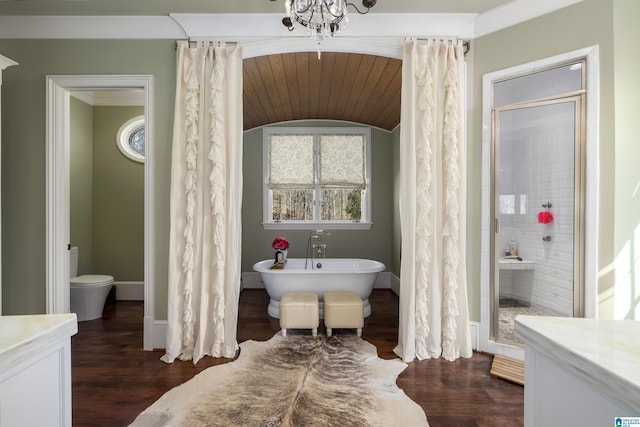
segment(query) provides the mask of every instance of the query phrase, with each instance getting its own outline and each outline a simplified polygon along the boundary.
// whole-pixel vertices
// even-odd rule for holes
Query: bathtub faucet
[[[309,235],[307,251],[307,261],[311,258],[311,268],[314,268],[313,263],[313,258],[325,258],[326,252],[327,244],[322,242],[322,236],[327,237],[332,234],[324,230],[312,230]],[[307,266],[307,262],[305,262],[305,269]]]
[[[323,258],[325,257],[326,247],[327,245],[323,243],[316,243],[318,244],[313,244],[313,249],[317,251],[316,252],[317,258]]]

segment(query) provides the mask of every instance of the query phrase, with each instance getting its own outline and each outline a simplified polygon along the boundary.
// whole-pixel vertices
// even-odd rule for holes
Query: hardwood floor
[[[146,352],[142,350],[142,334],[143,308],[141,302],[119,302],[106,305],[103,318],[79,323],[79,332],[72,339],[73,426],[126,426],[142,411],[170,389],[186,381],[210,366],[226,363],[231,359],[204,358],[195,366],[190,362],[177,361],[170,365],[160,361],[163,351]],[[398,379],[398,386],[424,409],[431,427],[446,426],[489,426],[494,427],[523,425],[523,387],[489,375],[493,355],[474,353],[473,357],[452,362],[436,359],[410,363]],[[398,297],[389,290],[374,290],[371,299],[373,313],[365,322],[362,338],[375,345],[381,358],[388,359],[396,357],[392,350],[397,343]],[[238,342],[251,339],[261,341],[267,340],[279,331],[278,321],[265,314],[269,296],[262,290],[246,290],[241,293],[238,326]]]

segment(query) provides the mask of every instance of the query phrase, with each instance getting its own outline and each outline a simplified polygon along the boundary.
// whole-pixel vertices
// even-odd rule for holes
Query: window
[[[127,157],[135,161],[143,163],[145,158],[145,137],[144,116],[138,116],[124,123],[120,128],[117,134],[117,145],[121,152]]]
[[[265,228],[307,228],[317,226],[337,228],[369,228],[371,224],[370,211],[370,130],[366,128],[265,128],[264,133],[264,222]]]

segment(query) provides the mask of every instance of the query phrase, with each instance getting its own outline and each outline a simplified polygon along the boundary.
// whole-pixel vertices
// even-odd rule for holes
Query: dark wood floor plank
[[[73,426],[126,426],[142,411],[170,389],[188,380],[201,371],[211,366],[227,363],[230,359],[203,358],[196,366],[189,362],[176,361],[172,364],[166,364],[160,360],[162,351],[147,352],[142,350],[143,305],[139,302],[119,302],[106,305],[103,318],[79,323],[79,332],[72,339],[72,372]],[[410,363],[398,379],[398,386],[424,409],[431,427],[523,426],[523,387],[489,375],[493,356],[475,352],[472,358],[448,362],[440,358]],[[393,349],[397,344],[398,297],[389,290],[374,290],[371,299],[373,313],[365,322],[363,338],[377,347],[379,356],[385,359],[396,358]],[[268,297],[264,290],[246,290],[241,293],[238,323],[238,341],[252,340],[266,341],[279,331],[278,320],[268,316],[266,312]],[[337,329],[336,333],[354,333]],[[325,332],[321,324],[319,333]]]

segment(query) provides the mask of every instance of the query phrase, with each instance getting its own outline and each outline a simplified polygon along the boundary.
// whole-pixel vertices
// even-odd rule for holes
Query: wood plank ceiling
[[[243,74],[244,130],[260,126],[292,120],[317,119],[341,120],[359,123],[393,131],[400,121],[401,72],[402,60],[365,54],[323,52],[319,61],[315,52],[277,54],[244,59]]]

